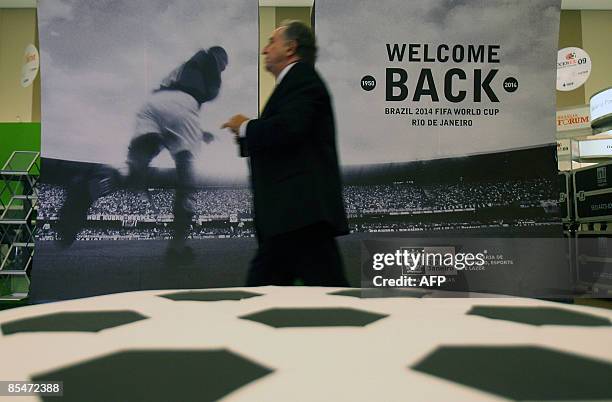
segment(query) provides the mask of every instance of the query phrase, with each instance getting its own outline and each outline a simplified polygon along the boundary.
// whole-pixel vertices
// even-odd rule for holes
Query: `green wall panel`
[[[40,151],[41,141],[40,135],[41,127],[40,123],[0,123],[0,163],[3,165],[10,156],[12,152],[17,150],[22,151]]]
[[[2,167],[14,151],[40,151],[41,143],[41,123],[0,123],[0,168]],[[0,200],[3,204],[8,202],[8,192],[4,192],[1,196]]]

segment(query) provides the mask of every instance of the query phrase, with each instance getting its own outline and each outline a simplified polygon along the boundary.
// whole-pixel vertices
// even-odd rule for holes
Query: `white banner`
[[[589,104],[590,106],[590,114],[594,127],[607,127],[612,126],[612,87],[599,92],[591,97]]]
[[[608,138],[599,139],[585,140],[579,142],[579,154],[580,158],[607,158],[612,157],[612,139]]]
[[[554,143],[555,83],[560,0],[521,1],[511,0],[476,0],[459,2],[386,0],[383,6],[376,2],[364,1],[318,0],[315,5],[318,40],[320,45],[319,68],[330,87],[335,102],[341,157],[344,164],[362,164],[424,160],[511,150]]]

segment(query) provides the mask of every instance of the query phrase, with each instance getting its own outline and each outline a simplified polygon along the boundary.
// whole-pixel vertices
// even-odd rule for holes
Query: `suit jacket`
[[[313,224],[323,222],[328,224],[334,235],[348,234],[348,226],[342,198],[342,189],[336,148],[335,125],[330,97],[325,85],[314,68],[304,62],[298,62],[287,73],[270,97],[259,119],[252,120],[247,124],[246,137],[239,140],[241,156],[250,156],[251,181],[254,197],[255,225],[259,241]]]

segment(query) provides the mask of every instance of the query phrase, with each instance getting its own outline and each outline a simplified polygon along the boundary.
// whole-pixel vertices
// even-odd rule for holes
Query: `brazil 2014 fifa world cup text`
[[[463,66],[450,68],[445,72],[443,77],[435,77],[433,69],[425,67],[420,69],[412,95],[412,101],[419,102],[423,97],[427,97],[433,102],[439,102],[441,96],[448,101],[454,103],[459,103],[465,100],[476,102],[482,102],[485,98],[492,102],[500,102],[492,86],[499,70],[495,68],[484,69],[479,67],[468,71],[463,67],[466,63],[484,66],[500,63],[500,45],[492,44],[459,44],[453,45],[443,44],[435,45],[415,43],[405,44],[395,44],[386,44],[387,53],[390,62],[400,62],[417,63],[424,65],[431,63],[449,63]],[[386,101],[404,101],[410,96],[411,74],[416,72],[396,67],[387,67],[386,72]],[[472,81],[471,93],[464,89],[457,89],[463,81],[463,88],[467,80]]]

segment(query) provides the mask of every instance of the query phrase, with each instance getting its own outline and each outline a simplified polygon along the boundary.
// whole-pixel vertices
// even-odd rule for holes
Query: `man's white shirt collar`
[[[278,86],[282,80],[289,71],[297,62],[295,62],[288,65],[282,70],[277,79],[275,85]]]

